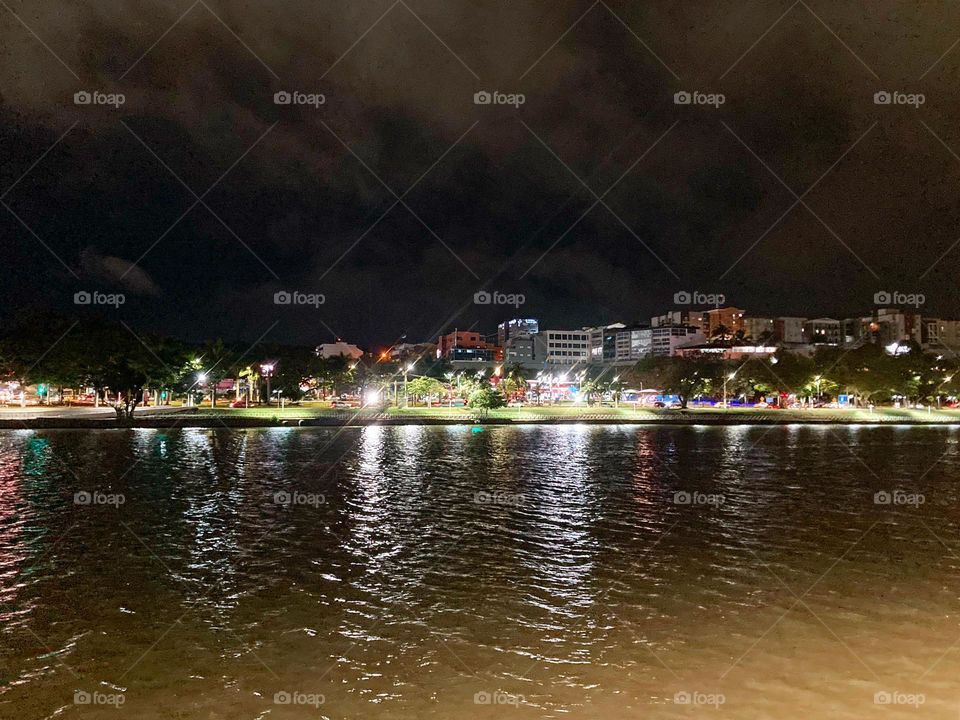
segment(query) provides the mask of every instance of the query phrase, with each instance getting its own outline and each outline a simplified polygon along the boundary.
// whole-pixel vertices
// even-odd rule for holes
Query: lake
[[[809,718],[958,718],[960,660],[960,434],[956,427],[750,426],[716,427],[538,426],[472,428],[410,427],[31,431],[0,431],[0,718],[16,718],[405,718]]]

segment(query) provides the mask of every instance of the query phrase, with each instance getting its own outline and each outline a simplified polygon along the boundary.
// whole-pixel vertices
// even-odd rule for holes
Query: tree
[[[506,405],[506,401],[501,393],[497,390],[485,383],[481,383],[470,392],[468,403],[469,407],[480,411],[480,416],[484,418],[488,416],[489,410],[503,407]]]
[[[425,401],[431,396],[439,396],[446,391],[442,382],[435,378],[431,377],[417,377],[408,382],[406,391],[408,396],[412,396],[415,400],[420,399]]]
[[[639,361],[630,374],[632,378],[641,379],[647,387],[653,387],[678,396],[682,408],[686,409],[690,399],[699,395],[707,394],[716,387],[721,380],[722,365],[714,359],[705,357],[650,357]]]

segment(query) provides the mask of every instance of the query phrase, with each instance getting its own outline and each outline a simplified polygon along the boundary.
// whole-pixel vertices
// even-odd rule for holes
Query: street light
[[[403,370],[404,374],[404,406],[408,407],[407,383],[408,381],[408,373],[413,371],[415,365],[415,361],[404,366]]]
[[[206,372],[201,371],[197,375],[197,380],[195,384],[201,386],[207,382],[208,376]],[[203,399],[203,393],[201,389],[201,396],[200,400],[201,406]]]
[[[267,389],[267,404],[269,405],[272,397],[271,388],[271,379],[274,369],[274,365],[270,363],[261,364],[260,368],[266,379]]]
[[[726,410],[727,406],[727,381],[735,378],[736,371],[730,373],[724,377],[723,386],[723,406]]]
[[[940,389],[944,384],[952,381],[953,377],[952,375],[944,376],[944,379],[937,388],[937,402],[938,410],[940,409],[941,405],[940,393]]]

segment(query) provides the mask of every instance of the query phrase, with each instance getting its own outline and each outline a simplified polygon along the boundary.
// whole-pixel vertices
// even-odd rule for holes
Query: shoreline
[[[727,416],[691,411],[675,410],[658,416],[637,418],[599,415],[511,418],[496,417],[474,418],[467,417],[363,416],[358,415],[302,417],[267,417],[231,416],[227,414],[200,414],[172,413],[161,415],[143,415],[120,423],[114,418],[96,417],[60,417],[0,418],[0,430],[60,430],[159,429],[191,428],[230,429],[309,427],[328,428],[383,426],[495,426],[564,425],[703,426],[730,426],[815,425],[948,427],[960,425],[960,418],[878,417],[874,419],[860,417],[804,417],[791,414],[778,417],[771,413],[752,417],[741,414]]]

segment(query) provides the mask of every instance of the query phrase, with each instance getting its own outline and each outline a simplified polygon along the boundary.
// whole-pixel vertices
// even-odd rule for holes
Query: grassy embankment
[[[505,408],[489,411],[487,418],[498,421],[531,422],[559,420],[572,421],[618,421],[640,423],[674,422],[743,423],[795,422],[838,423],[960,423],[960,410],[886,408],[841,410],[835,409],[778,410],[749,408],[637,409],[632,407],[528,406],[521,408]],[[471,422],[479,415],[468,408],[421,407],[389,408],[382,414],[375,410],[342,409],[305,405],[280,409],[275,407],[198,409],[197,413],[202,416],[215,413],[224,417],[276,419],[292,421],[303,419],[324,418],[344,420],[355,416],[359,419],[374,419],[377,415],[399,420],[441,420]]]

